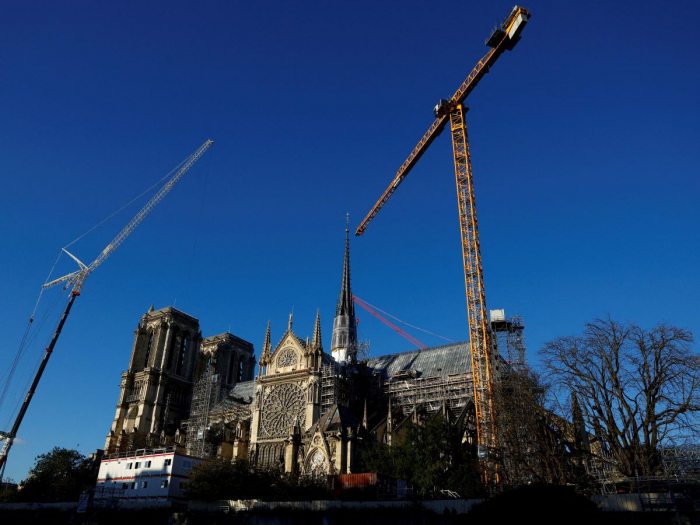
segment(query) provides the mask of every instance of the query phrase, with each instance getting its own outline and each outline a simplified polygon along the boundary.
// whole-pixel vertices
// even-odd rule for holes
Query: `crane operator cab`
[[[451,112],[453,108],[457,107],[460,104],[453,104],[452,102],[445,99],[440,99],[440,100],[433,110],[434,115],[436,118],[440,118],[444,116],[448,116]],[[463,105],[462,108],[465,113],[469,111],[469,107]]]
[[[433,112],[435,117],[438,118],[449,115],[451,108],[451,102],[445,99],[440,99],[437,105],[434,107]]]

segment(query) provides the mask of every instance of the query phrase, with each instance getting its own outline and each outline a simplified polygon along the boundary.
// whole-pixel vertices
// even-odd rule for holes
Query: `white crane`
[[[0,472],[3,471],[8,455],[30,402],[54,348],[75,299],[80,293],[88,276],[114,252],[173,187],[213,143],[212,139],[207,141],[197,149],[184,163],[180,169],[173,176],[130,221],[106,247],[90,265],[83,264],[79,259],[63,249],[79,266],[79,270],[44,284],[42,288],[47,288],[66,281],[65,289],[72,285],[69,301],[38,369],[28,392],[15,419],[12,429],[8,432],[0,432],[0,438],[5,438],[0,454]]]

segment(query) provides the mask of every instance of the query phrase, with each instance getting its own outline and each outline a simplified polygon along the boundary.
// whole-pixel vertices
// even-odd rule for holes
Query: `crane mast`
[[[482,469],[482,479],[487,484],[498,484],[498,453],[493,394],[494,384],[492,347],[487,315],[483,273],[471,164],[465,116],[467,110],[463,102],[506,49],[511,51],[519,40],[522,31],[530,16],[529,10],[515,6],[508,17],[493,31],[486,44],[493,48],[475,66],[465,80],[449,100],[441,99],[434,109],[435,120],[399,169],[388,187],[355,231],[357,236],[362,235],[366,229],[430,145],[442,132],[449,121],[450,125],[454,159],[468,315],[469,332],[477,432],[477,453]]]
[[[175,174],[149,201],[116,236],[89,266],[84,264],[72,254],[63,249],[79,266],[79,270],[44,284],[41,288],[48,288],[66,281],[65,289],[72,285],[68,303],[43,357],[32,383],[9,432],[0,432],[0,436],[4,441],[0,454],[0,473],[2,472],[14,440],[48,362],[75,300],[80,294],[88,276],[112,254],[166,195],[180,179],[214,142],[209,139],[184,161],[181,167]]]

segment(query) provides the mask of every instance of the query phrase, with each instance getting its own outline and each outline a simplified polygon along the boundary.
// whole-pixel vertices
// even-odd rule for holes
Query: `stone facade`
[[[343,274],[331,339],[331,353],[326,353],[322,344],[320,315],[317,311],[312,339],[303,340],[294,332],[291,314],[285,332],[273,348],[269,322],[258,363],[258,376],[253,381],[255,361],[252,345],[228,333],[202,340],[197,320],[172,308],[148,312],[139,322],[129,370],[123,374],[119,405],[106,448],[110,452],[132,445],[136,435],[149,442],[148,446],[178,446],[195,456],[248,460],[255,468],[271,468],[304,475],[319,475],[358,472],[362,450],[368,442],[396,443],[407,424],[441,412],[464,429],[467,441],[474,437],[471,371],[467,342],[358,361],[358,336],[350,278],[349,235],[346,229]]]
[[[109,453],[146,448],[183,445],[184,441],[181,430],[181,423],[189,418],[193,386],[196,378],[208,361],[214,359],[222,370],[226,386],[233,387],[237,382],[252,380],[254,373],[253,345],[230,334],[223,334],[203,340],[197,319],[172,307],[168,307],[155,311],[152,306],[138,324],[128,370],[122,373],[119,399],[111,429],[105,443],[105,451]]]

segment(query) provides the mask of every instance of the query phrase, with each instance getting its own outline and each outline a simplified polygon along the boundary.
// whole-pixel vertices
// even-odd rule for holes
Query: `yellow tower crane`
[[[520,35],[530,16],[529,11],[516,5],[507,18],[492,33],[485,44],[493,49],[479,61],[459,88],[449,100],[441,99],[434,109],[436,119],[401,166],[389,186],[356,230],[356,235],[362,235],[367,227],[437,136],[443,131],[449,121],[451,129],[466,289],[477,434],[477,454],[482,467],[483,480],[487,484],[498,484],[498,454],[493,395],[493,358],[486,306],[482,265],[467,132],[463,102],[505,50],[511,50],[520,39]]]

